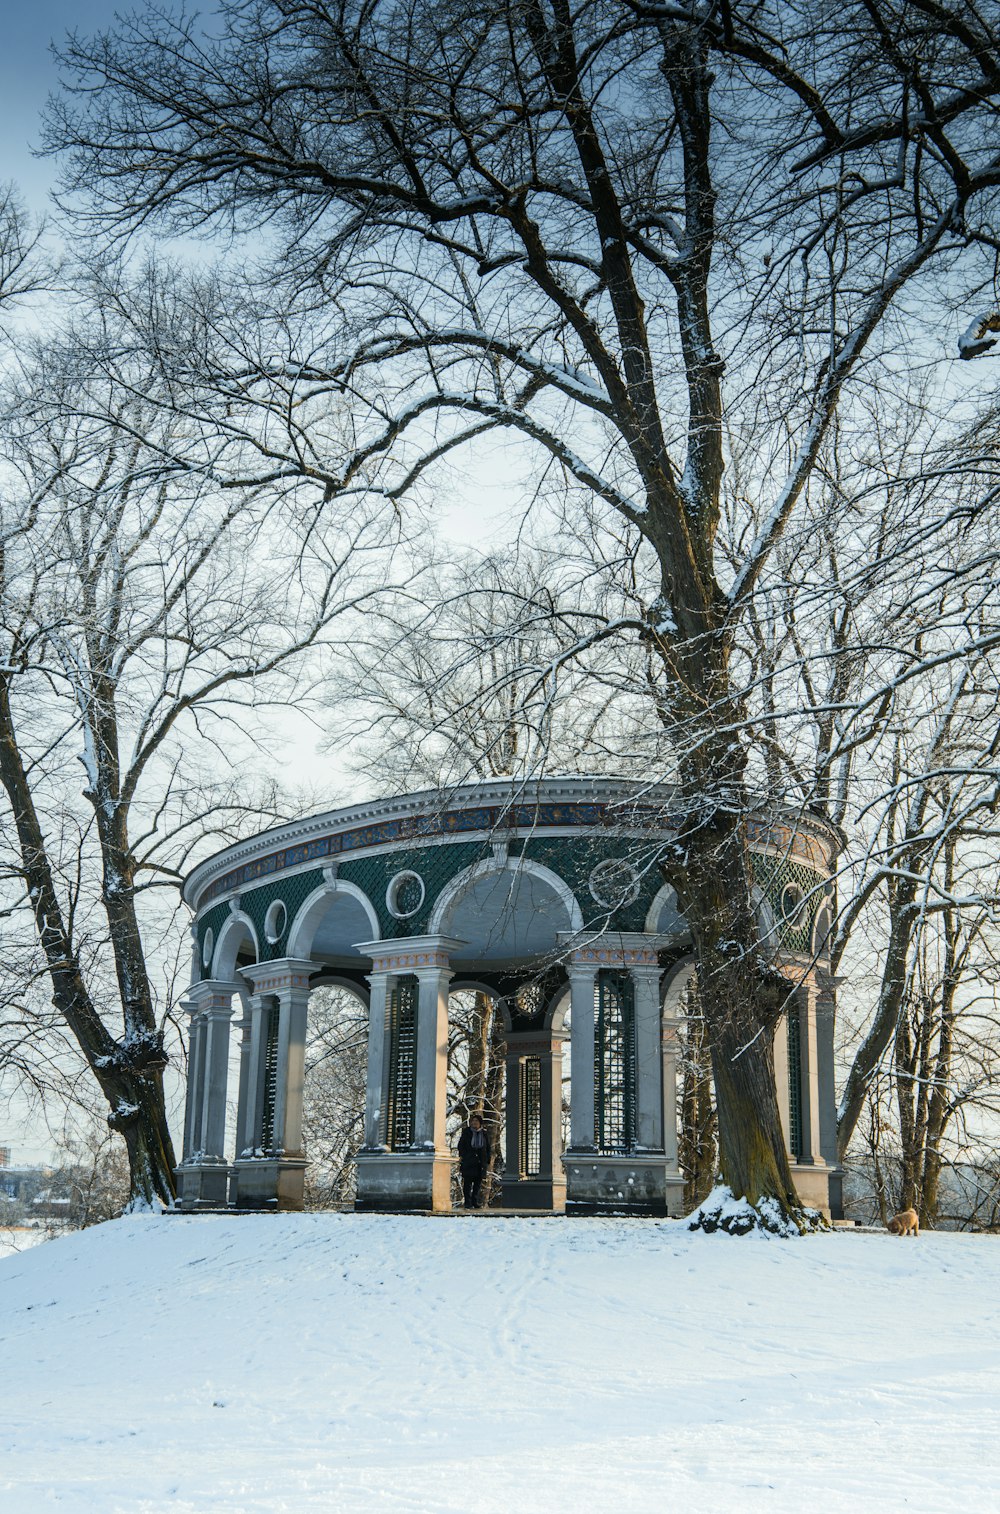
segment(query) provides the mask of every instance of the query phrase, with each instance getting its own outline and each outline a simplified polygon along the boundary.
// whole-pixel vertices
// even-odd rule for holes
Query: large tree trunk
[[[700,744],[699,759],[715,763],[714,773],[694,773],[681,798],[682,827],[664,866],[694,938],[700,1000],[711,1052],[718,1115],[719,1159],[723,1179],[738,1198],[775,1201],[783,1213],[802,1210],[791,1175],[777,1099],[771,1042],[789,988],[766,961],[753,903],[746,821],[748,806],[739,774],[732,771],[742,760],[728,741],[723,755],[707,740]],[[724,787],[726,803],[712,803],[712,794],[721,796]],[[729,784],[719,784],[719,773],[732,775]]]

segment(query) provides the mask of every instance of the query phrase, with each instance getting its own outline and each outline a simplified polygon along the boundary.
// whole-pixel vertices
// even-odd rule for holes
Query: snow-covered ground
[[[0,1225],[0,1258],[19,1253],[40,1244],[47,1239],[47,1231],[42,1227],[12,1226]]]
[[[152,1511],[192,1514],[398,1514],[579,1514],[583,1511],[782,1511],[963,1512],[1000,1508],[1000,1240],[940,1233],[909,1240],[839,1233],[793,1241],[692,1235],[675,1222],[316,1215],[131,1219],[60,1239],[0,1262],[1,1361],[0,1506],[6,1513]]]

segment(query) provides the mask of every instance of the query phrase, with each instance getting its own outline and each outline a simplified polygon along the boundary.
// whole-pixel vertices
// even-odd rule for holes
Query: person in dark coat
[[[480,1114],[473,1114],[468,1125],[463,1130],[458,1143],[458,1152],[463,1189],[464,1208],[480,1208],[482,1184],[488,1170],[490,1158],[490,1143]]]

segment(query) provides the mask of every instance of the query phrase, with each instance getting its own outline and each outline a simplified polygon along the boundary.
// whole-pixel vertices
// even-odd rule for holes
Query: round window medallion
[[[403,870],[391,879],[386,892],[386,905],[390,913],[397,919],[406,919],[416,914],[422,906],[425,896],[425,888],[423,880],[416,872]]]
[[[782,917],[785,923],[791,926],[797,926],[801,924],[805,913],[806,899],[803,889],[797,884],[789,883],[783,889],[781,895],[781,907]]]
[[[210,967],[214,950],[214,932],[210,926],[205,932],[202,942],[202,965],[207,968]]]
[[[265,915],[264,928],[266,940],[274,946],[283,936],[287,925],[287,911],[284,902],[279,899],[272,902]]]
[[[620,859],[608,859],[597,864],[590,874],[588,884],[590,892],[596,903],[604,909],[612,911],[633,902],[639,894],[640,881],[635,869],[628,863]]]

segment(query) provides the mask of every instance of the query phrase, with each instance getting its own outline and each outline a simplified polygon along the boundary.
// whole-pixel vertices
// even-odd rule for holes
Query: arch
[[[831,914],[828,905],[824,902],[817,912],[813,927],[811,942],[811,952],[814,958],[828,957],[830,952],[830,937],[832,926]]]
[[[460,993],[480,993],[487,996],[499,1006],[506,1034],[511,1032],[511,1024],[507,996],[503,994],[495,987],[472,976],[457,972],[450,982],[448,991],[449,996]]]
[[[661,1015],[665,1019],[669,1016],[676,1019],[684,992],[696,971],[696,960],[693,953],[680,959],[667,970],[661,982]]]
[[[371,940],[381,940],[381,928],[375,908],[363,890],[356,885],[339,877],[316,888],[304,901],[297,912],[289,930],[287,954],[291,958],[308,959],[311,955],[313,943],[318,929],[331,904],[338,896],[351,898],[361,906],[368,920]]]
[[[565,983],[560,985],[554,990],[546,1009],[545,1020],[548,1027],[553,1033],[565,1034],[566,1028],[566,1013],[570,1009],[571,987],[568,978]]]
[[[310,980],[310,995],[317,990],[327,988],[335,988],[352,994],[364,1008],[368,1008],[370,1004],[370,993],[354,980],[335,972],[318,974]]]
[[[756,921],[759,934],[759,944],[762,951],[772,953],[777,951],[780,945],[780,938],[778,924],[773,907],[760,887],[755,885],[751,890],[751,901],[754,907]]]
[[[248,936],[252,942],[255,962],[260,961],[260,949],[256,931],[248,915],[240,911],[233,911],[221,928],[216,942],[211,965],[211,979],[221,981],[238,981],[236,968],[240,948]]]
[[[689,934],[686,922],[678,906],[676,891],[670,883],[664,883],[657,892],[652,901],[645,920],[644,931],[651,934],[663,934],[660,925],[660,918],[668,908],[683,923],[684,929],[676,934],[685,936]],[[667,934],[675,934],[668,927]]]
[[[569,919],[569,929],[575,932],[582,931],[584,922],[581,909],[575,895],[566,882],[550,869],[534,860],[519,856],[500,859],[488,858],[471,865],[456,875],[440,892],[432,910],[428,926],[428,934],[446,934],[445,925],[449,912],[467,888],[483,879],[506,871],[516,876],[520,873],[537,878],[551,889],[566,909]]]

